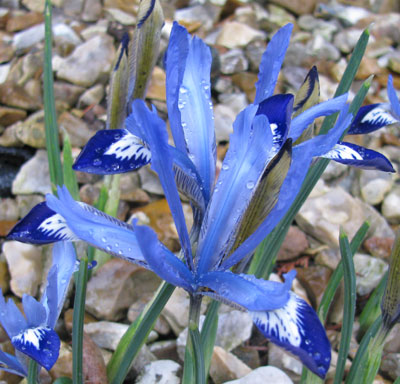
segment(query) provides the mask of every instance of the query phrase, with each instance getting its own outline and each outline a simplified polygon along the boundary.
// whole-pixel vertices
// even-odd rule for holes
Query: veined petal
[[[55,196],[48,194],[46,197],[48,207],[58,213],[63,217],[71,230],[82,240],[114,256],[126,259],[131,262],[142,263],[144,259],[137,242],[136,236],[132,226],[110,216],[86,204],[76,202],[69,193],[66,187],[58,188],[58,200]]]
[[[60,340],[56,332],[52,329],[43,325],[42,327],[29,328],[17,335],[11,338],[11,342],[16,349],[30,357],[49,371],[58,359],[60,345]]]
[[[24,311],[27,321],[27,325],[29,328],[33,328],[41,326],[46,323],[46,311],[43,305],[30,295],[24,294],[22,300]]]
[[[278,201],[272,209],[268,216],[250,236],[222,263],[221,269],[225,270],[230,268],[252,252],[258,245],[275,227],[284,216],[294,201],[299,191],[311,164],[313,157],[318,156],[329,151],[337,142],[351,121],[352,115],[348,113],[348,106],[346,105],[339,116],[338,120],[334,127],[325,135],[320,135],[315,137],[292,148],[292,161],[289,170],[280,190]]]
[[[27,328],[27,322],[25,318],[20,311],[16,305],[13,300],[9,299],[6,303],[0,288],[0,321],[4,329],[10,338],[10,339],[18,334],[23,330]]]
[[[391,75],[389,75],[388,80],[387,87],[387,91],[392,111],[394,115],[398,122],[400,119],[400,101],[397,95],[393,85],[393,79]]]
[[[209,288],[217,294],[228,301],[233,302],[251,311],[261,311],[278,309],[283,307],[289,299],[289,294],[292,282],[295,276],[294,270],[286,275],[285,283],[281,283],[269,281],[262,279],[258,279],[253,276],[245,274],[238,275],[228,271],[215,271],[209,272],[201,276],[198,282],[198,286]]]
[[[63,217],[48,207],[45,201],[35,206],[31,210],[23,219],[18,222],[10,232],[7,237],[9,239],[35,244],[46,244],[63,240],[68,241],[75,241],[79,239],[71,230]]]
[[[374,169],[386,172],[396,172],[388,159],[380,153],[355,144],[344,142],[338,142],[330,151],[323,155],[321,157],[330,159],[340,163],[353,166],[364,169]]]
[[[211,97],[210,72],[212,60],[210,50],[202,40],[196,37],[190,38],[186,30],[175,23],[173,29],[171,47],[167,54],[167,90],[170,84],[175,86],[168,94],[168,98],[173,99],[168,104],[172,130],[174,137],[177,130],[183,130],[185,148],[180,148],[183,144],[181,134],[177,135],[177,148],[188,153],[192,161],[195,165],[202,180],[205,193],[208,198],[214,182],[215,176],[216,146],[214,129],[213,112]],[[185,66],[179,65],[176,69],[169,66],[174,63],[171,57],[176,49],[176,44],[184,44],[187,54],[184,58]],[[179,82],[174,81],[170,83],[171,75],[170,71],[181,71],[178,75]],[[187,41],[187,52],[185,38]]]
[[[347,93],[340,96],[326,101],[318,104],[306,110],[293,119],[291,125],[289,136],[294,142],[300,137],[303,132],[317,117],[330,115],[335,112],[341,111],[345,105],[348,97]]]
[[[256,90],[255,104],[259,104],[267,98],[273,95],[273,94],[278,77],[285,55],[287,49],[289,45],[290,36],[293,28],[293,24],[287,24],[278,31],[272,38],[267,47],[267,48],[262,57],[257,83],[255,84]]]
[[[314,310],[302,299],[290,291],[290,299],[282,308],[271,311],[256,311],[250,312],[256,325],[265,337],[269,339],[274,343],[284,348],[298,357],[299,357],[305,366],[321,378],[325,378],[330,365],[331,355],[331,347],[323,326]]]
[[[265,115],[269,122],[269,126],[272,133],[272,141],[273,139],[272,149],[270,153],[270,158],[272,158],[280,149],[288,137],[294,98],[292,94],[279,94],[268,98],[260,103],[257,111],[257,115]]]
[[[192,261],[191,252],[191,247],[185,221],[182,207],[177,188],[174,181],[175,177],[173,170],[173,160],[168,143],[168,136],[164,121],[159,117],[155,111],[150,111],[142,100],[135,100],[132,105],[132,113],[128,118],[148,144],[151,150],[152,161],[151,164],[152,168],[158,175],[173,216],[187,264],[191,265]]]
[[[18,360],[15,356],[9,354],[4,352],[0,349],[0,369],[17,375],[23,376],[27,376],[27,372],[23,366]]]
[[[252,104],[239,114],[234,124],[234,132],[231,136],[229,149],[225,157],[219,177],[217,182],[201,229],[198,252],[199,256],[198,263],[198,273],[204,273],[219,264],[231,245],[232,235],[235,231],[252,197],[270,156],[272,144],[272,131],[265,128],[270,126],[265,115],[255,116],[258,106]]]
[[[296,94],[293,109],[295,116],[309,108],[318,103],[320,91],[319,80],[318,72],[316,66],[313,66],[307,75],[302,85]]]
[[[54,328],[63,306],[72,275],[75,269],[76,261],[77,260],[75,250],[73,246],[70,242],[61,242],[55,244],[53,248],[53,255],[52,266],[47,277],[47,285],[44,293],[42,297],[41,302],[46,309],[47,313],[47,319],[46,323],[49,327]]]
[[[128,172],[137,169],[150,162],[151,156],[149,149],[145,145],[140,138],[134,135],[127,129],[112,129],[110,130],[100,130],[90,139],[79,155],[73,167],[74,170],[98,174],[114,174]]]
[[[373,104],[361,107],[358,112],[347,133],[348,134],[366,134],[372,132],[381,128],[387,125],[395,123],[399,121],[399,119],[396,119],[391,111],[390,105],[386,103],[379,103],[377,104]]]
[[[182,287],[188,291],[193,291],[193,281],[192,274],[186,265],[160,242],[158,240],[156,234],[150,227],[133,225],[137,234],[138,242],[142,250],[144,256],[151,270],[161,277],[163,279],[171,284]]]

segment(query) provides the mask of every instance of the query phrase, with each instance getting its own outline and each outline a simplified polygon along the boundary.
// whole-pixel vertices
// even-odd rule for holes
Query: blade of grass
[[[335,376],[334,380],[334,384],[340,384],[343,378],[346,360],[348,355],[354,321],[356,301],[356,278],[351,248],[346,234],[341,229],[340,238],[340,249],[343,263],[344,283],[345,290],[344,303],[344,310],[340,344]]]
[[[72,196],[75,200],[79,200],[79,190],[77,181],[75,173],[72,168],[73,162],[71,144],[69,137],[66,131],[64,131],[63,150],[63,173],[64,183],[67,187]]]
[[[76,384],[83,384],[83,331],[85,307],[86,290],[88,273],[88,261],[86,256],[81,258],[79,269],[75,274],[75,282],[76,286],[74,306],[73,317],[72,347],[73,383]]]
[[[259,278],[268,278],[276,259],[276,257],[285,237],[294,218],[318,181],[328,164],[329,159],[319,159],[317,163],[311,167],[304,181],[301,189],[296,199],[282,220],[268,236],[262,242],[257,249],[249,268],[248,274],[253,274]],[[370,76],[363,84],[350,105],[349,111],[355,115],[362,104],[371,84],[372,78]],[[332,121],[330,128],[333,127],[334,121]]]
[[[205,372],[208,374],[213,353],[216,336],[218,325],[218,312],[220,305],[220,303],[216,301],[212,301],[212,302],[209,306],[206,317],[201,330],[201,338],[204,357]]]
[[[28,373],[27,380],[28,384],[37,384],[38,380],[38,366],[37,362],[32,359],[29,359]]]
[[[57,118],[54,97],[52,63],[52,9],[50,0],[46,0],[44,13],[45,19],[45,36],[44,59],[44,103],[45,121],[46,145],[48,157],[50,177],[53,193],[56,193],[56,185],[63,185],[63,176],[60,156],[59,137],[57,122]]]
[[[128,372],[130,365],[147,338],[157,319],[168,300],[176,287],[167,283],[162,283],[151,302],[146,307],[139,317],[131,325],[126,332],[119,343],[107,367],[107,373],[110,384],[122,384]]]

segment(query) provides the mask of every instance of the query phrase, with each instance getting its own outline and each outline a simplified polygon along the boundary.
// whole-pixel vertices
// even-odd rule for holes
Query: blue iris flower
[[[234,124],[229,147],[216,182],[216,149],[210,83],[211,54],[209,48],[197,37],[191,38],[184,28],[174,23],[166,56],[167,102],[170,127],[175,146],[169,145],[166,123],[141,100],[133,101],[131,115],[126,119],[125,129],[100,131],[85,147],[74,166],[78,170],[103,174],[126,172],[140,167],[149,162],[159,177],[173,216],[182,248],[179,258],[159,242],[152,228],[122,222],[103,213],[88,205],[74,201],[65,187],[58,189],[58,197],[47,195],[46,203],[34,208],[12,231],[8,237],[22,241],[41,243],[82,240],[110,254],[141,265],[153,271],[169,283],[183,288],[194,296],[207,296],[249,311],[255,324],[267,338],[298,356],[307,367],[321,377],[325,376],[330,365],[331,349],[323,327],[313,309],[302,299],[290,291],[295,271],[286,274],[284,283],[268,281],[244,274],[232,273],[231,268],[254,252],[255,248],[281,220],[293,202],[314,158],[323,156],[362,167],[393,171],[390,162],[378,153],[350,147],[344,143],[337,144],[352,121],[352,115],[348,113],[347,94],[318,104],[292,118],[294,97],[290,95],[273,95],[278,76],[289,42],[292,24],[281,28],[270,42],[261,63],[255,101],[239,114]],[[336,124],[328,133],[294,145],[303,132],[317,117],[329,115],[340,111]],[[179,193],[187,197],[192,205],[194,224],[189,234],[186,226]]]
[[[0,350],[0,369],[22,376],[28,376],[28,356],[49,371],[58,359],[60,345],[60,340],[54,328],[61,312],[70,280],[76,265],[76,257],[72,242],[61,242],[54,245],[52,265],[48,273],[47,284],[44,294],[39,302],[30,295],[23,295],[22,302],[25,317],[12,300],[5,301],[3,295],[0,290],[0,322],[9,337],[16,351],[16,355],[14,356]]]

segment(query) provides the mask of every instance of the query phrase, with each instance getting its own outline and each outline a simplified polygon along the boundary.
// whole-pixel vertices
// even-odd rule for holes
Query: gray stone
[[[71,27],[63,23],[58,23],[60,24],[56,24],[52,27],[54,43],[58,47],[65,47],[69,50],[69,47],[74,47],[82,43],[82,39],[78,35]]]
[[[357,293],[362,296],[369,294],[379,283],[388,268],[388,264],[384,261],[364,254],[356,254],[354,257],[354,264],[356,275],[356,285]]]
[[[56,81],[54,84],[54,94],[56,102],[60,102],[66,103],[68,107],[73,107],[76,103],[80,95],[85,91],[84,87],[79,86],[60,81]]]
[[[207,31],[211,30],[216,22],[218,21],[221,8],[208,3],[204,4],[198,4],[191,7],[176,9],[174,19],[179,22],[192,23],[201,23],[202,27]]]
[[[116,8],[109,8],[105,9],[106,14],[110,15],[113,20],[123,25],[132,26],[136,24],[136,18],[132,14],[128,13]]]
[[[101,0],[86,0],[84,6],[83,12],[81,17],[83,21],[90,22],[95,22],[100,19],[102,11],[102,4]]]
[[[88,125],[81,119],[68,112],[64,112],[58,119],[59,128],[61,133],[66,132],[69,136],[72,146],[77,147],[83,147],[89,140],[93,136],[95,132],[89,129]]]
[[[302,370],[303,366],[301,362],[283,349],[274,344],[270,342],[268,345],[268,364],[278,368],[284,370],[288,375],[294,382],[298,382],[301,375]]]
[[[221,103],[230,107],[235,114],[238,114],[244,109],[248,106],[247,98],[245,93],[232,93],[228,94],[221,94],[219,97],[220,104]]]
[[[30,194],[37,193],[42,194],[51,193],[51,188],[48,164],[47,152],[44,150],[38,150],[35,155],[35,156],[23,164],[12,184],[12,192],[14,195],[23,194]]]
[[[21,297],[25,293],[35,297],[42,279],[42,267],[43,269],[41,249],[33,245],[14,241],[6,241],[3,246],[3,251],[8,264],[9,271],[11,276],[10,286],[12,291],[16,296]]]
[[[2,64],[4,65],[0,65],[0,84],[5,82],[7,78],[11,68],[11,64]]]
[[[245,56],[243,51],[240,49],[233,49],[220,55],[220,69],[223,74],[232,74],[240,72],[246,71],[248,67],[248,62]]]
[[[84,43],[77,46],[71,55],[64,59],[62,59],[57,71],[57,77],[60,79],[66,80],[74,84],[87,87],[91,86],[105,75],[107,79],[115,57],[115,49],[113,44],[113,40],[110,36],[104,35],[99,35],[92,38]]]
[[[221,104],[217,104],[214,108],[214,122],[216,138],[217,142],[225,141],[229,141],[229,137],[232,132],[233,134],[233,123],[236,119],[236,115],[234,111],[228,106]]]
[[[3,198],[5,199],[0,199],[0,221],[14,221],[18,220],[19,216],[19,212],[18,205],[16,201],[16,200],[9,198]]]
[[[46,146],[45,126],[44,121],[44,110],[41,110],[31,115],[25,121],[17,123],[16,136],[21,142],[34,148],[45,148]]]
[[[335,35],[334,42],[334,44],[342,53],[347,54],[351,52],[354,48],[363,31],[364,30],[356,29],[344,29]]]
[[[281,370],[273,366],[264,366],[256,369],[249,374],[239,379],[227,382],[224,384],[263,384],[267,383],[284,384],[293,384],[293,382],[288,375]]]
[[[338,61],[341,57],[339,50],[335,46],[320,35],[316,34],[313,38],[307,45],[307,49],[310,55],[317,57],[322,60],[334,61]]]
[[[145,366],[143,371],[134,383],[139,384],[180,384],[180,376],[181,366],[174,361],[170,360],[157,360]]]
[[[360,189],[363,200],[367,203],[371,205],[375,205],[380,204],[383,200],[385,196],[390,190],[393,184],[393,178],[392,174],[384,172],[372,170],[361,170],[360,183]]]
[[[264,41],[257,40],[247,45],[244,49],[246,57],[249,61],[250,67],[250,69],[256,72],[258,72],[259,67],[261,62],[262,56],[266,48],[266,45]]]
[[[266,36],[265,32],[254,29],[245,24],[234,21],[224,23],[218,37],[216,43],[230,49],[244,47],[250,43],[256,40],[265,40]]]
[[[138,173],[140,177],[142,189],[146,191],[147,192],[159,195],[164,195],[164,191],[158,178],[156,174],[151,170],[149,166],[146,166],[141,168],[138,172]]]
[[[400,353],[388,353],[383,356],[380,368],[382,372],[383,373],[384,373],[392,379],[394,380],[398,378],[400,375]]]
[[[87,90],[81,95],[79,99],[78,106],[80,108],[84,108],[88,106],[93,105],[100,104],[100,103],[103,98],[105,93],[103,84],[97,84]]]
[[[33,46],[38,43],[44,39],[44,23],[36,25],[22,31],[14,34],[13,41],[13,46],[16,51],[20,50],[24,50]]]

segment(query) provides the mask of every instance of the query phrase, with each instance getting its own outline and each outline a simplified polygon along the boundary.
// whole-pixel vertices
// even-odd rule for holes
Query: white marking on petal
[[[283,343],[288,343],[295,347],[300,347],[302,337],[304,333],[300,316],[300,310],[302,303],[298,300],[294,294],[290,293],[290,298],[286,305],[280,309],[268,311],[254,311],[250,313],[256,325],[264,330],[266,334],[272,335],[278,339]]]
[[[345,145],[341,144],[336,144],[333,148],[333,149],[326,153],[322,156],[321,157],[332,159],[339,159],[358,160],[363,160],[363,158],[358,152],[351,148]]]
[[[74,241],[78,240],[78,239],[68,226],[64,218],[59,214],[54,214],[43,221],[38,228],[39,231],[43,232],[44,235],[55,238],[61,240],[67,240]]]
[[[398,120],[393,117],[391,113],[381,106],[375,108],[370,111],[362,118],[361,123],[368,123],[373,125],[377,125],[383,123],[386,125],[389,125],[397,122]]]
[[[13,337],[12,340],[13,343],[19,343],[22,345],[26,345],[27,347],[32,346],[39,351],[40,347],[40,342],[44,337],[46,334],[46,327],[38,327],[36,328],[30,328],[19,334]]]
[[[139,159],[141,156],[147,162],[149,162],[151,158],[151,152],[146,148],[138,137],[130,133],[126,133],[121,139],[111,144],[109,148],[104,153],[104,155],[114,155],[118,159],[122,160],[131,159]]]

